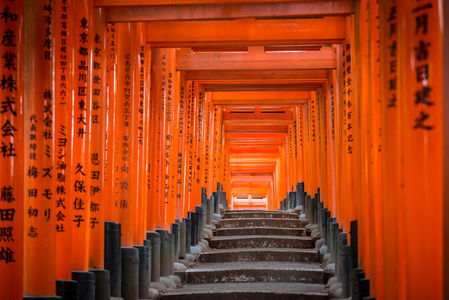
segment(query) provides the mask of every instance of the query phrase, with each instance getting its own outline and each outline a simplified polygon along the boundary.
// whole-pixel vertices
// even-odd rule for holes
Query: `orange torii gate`
[[[308,196],[318,198],[347,233],[356,219],[359,229],[357,262],[370,279],[371,294],[380,299],[442,299],[447,266],[443,253],[449,239],[443,227],[446,221],[447,175],[446,157],[448,116],[446,104],[449,68],[447,64],[447,2],[439,0],[282,1],[186,0],[52,0],[17,0],[0,3],[1,44],[0,103],[2,167],[0,213],[0,298],[9,299],[56,295],[56,280],[71,280],[73,271],[86,273],[104,268],[105,221],[121,223],[121,246],[143,245],[147,231],[170,230],[171,224],[188,217],[203,202],[203,187],[210,196],[221,184],[229,199],[250,195],[267,199],[267,209],[279,209],[282,200],[302,182]],[[203,15],[206,7],[211,15]]]

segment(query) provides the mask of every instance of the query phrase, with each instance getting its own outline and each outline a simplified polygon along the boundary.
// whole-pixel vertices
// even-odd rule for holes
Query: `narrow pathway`
[[[328,299],[328,292],[324,284],[324,273],[319,263],[319,252],[313,248],[313,239],[307,235],[303,223],[296,214],[277,211],[232,211],[226,213],[223,217],[213,239],[210,240],[211,251],[201,253],[198,267],[193,268],[186,271],[186,287],[169,291],[159,299],[215,299],[255,299],[259,300],[268,299]]]

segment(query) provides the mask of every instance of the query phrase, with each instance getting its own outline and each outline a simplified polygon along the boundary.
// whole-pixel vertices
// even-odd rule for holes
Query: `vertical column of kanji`
[[[177,189],[176,196],[177,201],[176,204],[176,219],[182,220],[183,216],[185,218],[184,211],[187,205],[186,203],[185,190],[186,154],[186,150],[185,145],[187,140],[186,135],[186,131],[187,105],[188,98],[187,91],[187,82],[185,78],[185,72],[180,72],[179,85],[179,93],[176,93],[178,107],[177,111],[178,117],[177,127],[178,135],[178,143],[177,162],[176,189]]]
[[[205,161],[206,143],[205,139],[206,125],[206,103],[205,96],[204,85],[199,85],[198,110],[198,119],[197,142],[197,172],[198,176],[196,182],[197,196],[197,204],[201,204],[201,191],[204,186]]]
[[[91,124],[91,136],[92,140],[91,151],[91,168],[89,176],[91,180],[90,191],[90,217],[89,219],[90,233],[89,268],[94,269],[104,269],[104,221],[106,205],[104,175],[105,167],[106,127],[106,41],[106,30],[105,8],[95,8],[95,14],[92,76],[92,101]]]
[[[197,139],[198,145],[197,161],[198,165],[197,168],[198,172],[197,189],[197,194],[198,200],[200,202],[202,187],[206,186],[204,184],[205,163],[206,141],[205,137],[206,131],[206,94],[204,89],[204,85],[199,85],[199,94],[198,117],[198,135]]]
[[[54,135],[55,131],[54,114],[55,110],[54,79],[53,65],[54,59],[54,23],[55,9],[51,0],[26,1],[25,20],[25,105],[24,109],[25,149],[24,154],[25,182],[24,187],[25,193],[24,210],[25,214],[24,225],[24,294],[33,296],[42,295],[54,295],[56,274],[55,243],[56,226],[55,221],[55,187],[53,177],[55,173],[54,167],[55,143]],[[10,102],[20,98],[16,79],[11,75],[2,75],[1,85],[3,92],[10,92]],[[14,32],[9,26],[5,26],[2,47],[12,46],[17,47],[17,39],[19,32]],[[13,221],[15,210],[11,208],[2,211],[1,219],[6,226],[8,220]],[[19,129],[11,124],[9,130],[3,125],[3,135],[8,132],[12,134]],[[7,154],[12,154],[13,146],[10,142],[6,144]],[[7,105],[8,109],[18,109],[12,103]]]
[[[213,169],[213,126],[214,118],[212,100],[211,93],[207,91],[205,96],[206,108],[206,112],[205,116],[206,120],[205,146],[206,150],[205,155],[205,163],[204,182],[207,192],[211,194],[213,187],[212,171]]]
[[[188,211],[195,211],[196,200],[195,198],[196,162],[196,147],[197,145],[196,140],[197,118],[198,94],[198,83],[192,82],[190,97],[191,104],[190,105],[190,125],[189,150],[189,206]]]
[[[191,139],[191,133],[192,111],[192,81],[187,81],[185,93],[186,93],[186,99],[185,122],[185,129],[184,136],[185,134],[184,151],[184,156],[183,160],[184,164],[183,185],[184,198],[183,215],[187,217],[190,206],[191,177],[192,173],[192,159],[190,147]]]
[[[323,85],[323,88],[317,90],[317,94],[319,94],[320,99],[318,103],[319,121],[319,157],[320,179],[319,177],[320,184],[321,202],[322,200],[327,208],[328,206],[329,196],[328,175],[329,169],[327,157],[328,147],[327,113],[326,115],[327,108],[326,89],[326,85]]]
[[[442,299],[443,259],[442,245],[443,231],[443,174],[443,91],[442,81],[443,73],[442,64],[443,58],[442,31],[443,25],[441,1],[429,0],[425,1],[407,0],[405,18],[402,22],[406,31],[403,39],[398,40],[405,45],[405,64],[402,68],[398,66],[398,73],[404,74],[404,89],[399,91],[404,95],[403,101],[396,108],[402,111],[403,119],[402,127],[404,151],[403,161],[404,173],[402,185],[407,203],[401,207],[404,211],[405,241],[405,250],[407,264],[406,281],[408,299]],[[427,220],[434,230],[430,231],[418,228],[413,234],[410,229],[417,215]],[[417,241],[416,235],[428,238],[432,241],[431,245]],[[429,257],[423,266],[422,257]]]
[[[203,94],[200,90],[201,86],[198,82],[194,82],[193,99],[192,139],[193,162],[192,164],[193,168],[192,189],[191,193],[192,205],[190,208],[191,211],[195,211],[195,207],[198,203],[198,194],[200,179],[200,163],[199,159],[201,159],[199,155],[199,141],[201,126],[199,118],[200,111],[202,98],[201,94]]]
[[[292,187],[293,184],[294,186],[293,175],[294,172],[293,167],[293,142],[292,144],[293,138],[293,124],[289,124],[288,127],[288,131],[286,137],[286,146],[288,147],[287,164],[288,168],[287,169],[287,182],[288,190],[289,192]]]
[[[214,172],[213,189],[217,186],[217,182],[220,182],[220,155],[221,143],[220,143],[222,119],[222,108],[218,107],[217,106],[214,110],[214,116],[215,114],[214,121],[214,156],[213,160],[214,166]]]
[[[140,53],[141,41],[138,41],[138,35],[140,35],[137,28],[141,29],[141,23],[131,23],[131,31],[128,37],[131,38],[131,43],[128,51],[130,62],[124,64],[129,67],[131,73],[124,79],[130,82],[130,96],[129,103],[130,115],[127,120],[129,125],[128,136],[128,150],[129,152],[127,168],[127,178],[128,186],[127,205],[126,209],[128,213],[127,217],[129,226],[128,231],[131,232],[129,246],[134,245],[143,245],[143,240],[138,239],[143,233],[138,234],[138,229],[140,201],[142,201],[140,190],[140,183],[139,178],[140,170],[143,166],[140,153],[143,151],[143,145],[142,134],[139,128],[139,123],[143,116],[139,110],[141,110],[140,104],[142,100],[139,95],[140,91],[139,82]]]
[[[310,196],[311,192],[310,190],[311,184],[310,185],[311,172],[310,157],[311,152],[310,147],[310,115],[309,111],[310,103],[310,93],[309,98],[306,104],[303,105],[303,133],[304,139],[303,137],[304,143],[304,160],[305,190]]]
[[[316,91],[310,91],[310,107],[309,111],[310,115],[310,134],[310,147],[311,151],[310,156],[310,172],[311,178],[309,179],[310,187],[309,193],[313,198],[319,186],[319,179],[318,156],[318,140],[319,136],[318,129],[318,99]]]
[[[359,239],[359,256],[363,262],[364,269],[372,284],[373,291],[376,286],[376,270],[371,266],[376,266],[371,263],[375,256],[374,246],[371,242],[374,235],[374,224],[370,222],[373,211],[372,208],[372,192],[371,175],[369,171],[370,165],[370,161],[369,154],[371,142],[371,135],[369,127],[371,121],[369,96],[370,92],[369,81],[370,68],[369,55],[369,38],[369,29],[368,0],[362,0],[360,4],[360,9],[358,15],[357,32],[355,33],[359,38],[358,43],[351,43],[355,51],[355,56],[352,56],[354,62],[359,62],[353,64],[351,73],[354,73],[354,83],[359,82],[358,89],[354,89],[354,95],[358,95],[354,99],[360,98],[362,101],[354,101],[354,108],[359,105],[360,109],[360,114],[353,113],[354,125],[355,130],[359,120],[358,116],[361,115],[363,119],[359,126],[360,134],[359,139],[355,139],[356,147],[355,155],[360,158],[356,160],[361,162],[362,173],[360,171],[360,178],[361,192],[360,196],[356,201],[359,208],[356,212],[358,223],[358,229],[361,233]],[[369,255],[371,250],[373,255]],[[349,72],[348,68],[345,72]]]
[[[160,81],[160,87],[156,86],[156,101],[160,101],[160,132],[159,139],[160,149],[158,150],[159,168],[158,166],[160,195],[159,200],[159,216],[157,224],[158,228],[162,228],[166,229],[165,221],[168,216],[168,208],[169,200],[168,202],[169,188],[169,176],[167,172],[169,164],[169,159],[170,151],[167,151],[167,145],[170,146],[167,140],[167,105],[168,83],[168,73],[167,69],[168,49],[158,49],[160,58],[159,62],[156,66],[156,75]],[[169,118],[172,116],[168,113]]]
[[[349,222],[355,219],[354,192],[355,192],[354,177],[356,156],[354,152],[355,138],[355,116],[353,104],[352,72],[351,68],[353,55],[352,50],[353,40],[352,21],[351,17],[347,17],[346,35],[347,35],[344,45],[343,56],[343,118],[344,148],[344,152],[342,153],[344,162],[344,171],[345,177],[343,181],[344,189],[344,204],[344,208],[342,211],[341,225],[342,223],[344,230],[349,231]]]
[[[153,230],[150,226],[150,220],[152,211],[150,210],[151,206],[151,200],[150,196],[152,185],[151,153],[152,145],[153,145],[151,121],[152,112],[151,101],[151,64],[152,50],[150,44],[146,43],[145,50],[144,67],[145,65],[145,78],[144,109],[145,114],[144,125],[144,135],[145,157],[145,173],[146,171],[144,186],[145,190],[146,204],[146,213],[145,230]]]
[[[162,75],[165,79],[165,74],[162,74],[162,65],[166,66],[166,62],[163,61],[163,56],[166,50],[160,49],[155,49],[152,51],[151,74],[151,108],[152,112],[151,119],[151,130],[153,143],[151,156],[151,169],[153,174],[151,188],[150,207],[152,211],[151,217],[149,220],[151,228],[160,227],[163,214],[161,210],[161,200],[163,203],[163,190],[161,186],[163,181],[161,177],[161,167],[163,152],[161,142],[162,130],[164,129],[161,123],[163,115],[161,96],[162,92],[165,92],[165,88],[162,84]]]
[[[105,199],[104,216],[105,220],[112,221],[118,221],[118,202],[115,195],[114,190],[116,182],[115,170],[118,165],[116,160],[115,139],[115,128],[117,84],[117,46],[118,38],[115,23],[107,23],[106,62],[106,101],[105,105],[106,115],[105,153],[104,176],[104,195]]]
[[[117,198],[119,210],[119,222],[121,223],[122,237],[122,246],[132,246],[134,230],[134,221],[135,199],[130,199],[131,177],[131,163],[133,155],[132,124],[133,113],[134,85],[134,70],[133,49],[135,45],[135,23],[116,23],[117,33],[120,41],[117,46],[117,92],[115,112],[115,119],[116,125],[114,134],[116,155],[117,157],[115,169],[116,183],[114,190]]]
[[[297,110],[297,106],[293,107],[292,106],[293,126],[293,141],[292,139],[293,146],[293,150],[294,170],[294,180],[292,184],[294,185],[294,190],[296,190],[296,186],[299,181],[298,172],[299,167],[298,162],[298,131]]]
[[[297,114],[296,115],[297,128],[298,142],[298,164],[297,162],[298,168],[298,182],[305,182],[306,174],[305,168],[304,149],[304,105],[299,105],[296,109]]]
[[[380,86],[381,90],[381,109],[382,177],[382,201],[383,227],[388,229],[384,235],[383,244],[389,246],[384,248],[385,270],[384,270],[386,286],[385,291],[385,297],[395,299],[407,299],[405,291],[406,287],[405,280],[405,255],[403,255],[404,233],[403,207],[400,207],[402,192],[400,186],[400,176],[402,169],[400,162],[402,154],[402,146],[399,127],[402,117],[398,108],[404,99],[398,92],[404,82],[397,77],[405,74],[399,74],[398,70],[403,67],[404,61],[401,54],[404,50],[405,45],[399,42],[399,38],[403,39],[404,31],[399,15],[403,16],[405,9],[403,1],[383,0],[379,2],[380,8],[380,69],[382,81]]]
[[[164,137],[165,143],[164,148],[164,160],[163,164],[164,174],[164,199],[165,206],[164,229],[169,230],[170,228],[170,224],[175,221],[176,203],[174,184],[175,171],[174,167],[176,162],[177,144],[175,141],[175,126],[176,104],[176,83],[175,79],[176,73],[176,48],[170,48],[166,50],[167,59],[166,82],[165,109],[164,113],[165,123],[165,133]]]
[[[135,49],[136,53],[135,57],[136,61],[135,78],[136,78],[135,91],[135,102],[136,104],[133,125],[135,127],[134,134],[137,134],[137,146],[135,142],[132,144],[138,148],[136,163],[131,164],[137,169],[136,187],[137,193],[136,219],[134,240],[134,244],[142,244],[146,237],[147,219],[147,195],[148,187],[147,183],[148,177],[147,149],[148,145],[148,129],[147,125],[148,119],[149,102],[147,101],[148,95],[148,89],[146,77],[148,74],[147,54],[146,33],[146,26],[140,22],[136,24],[136,45]]]
[[[323,92],[323,88],[316,89],[317,95],[317,141],[317,167],[318,177],[317,182],[320,183],[316,186],[320,188],[320,200],[326,201],[326,194],[327,188],[326,183],[327,183],[325,174],[327,165],[326,163],[324,146],[325,142],[325,134],[324,130],[325,124],[324,114],[323,113],[324,109],[325,97]]]
[[[71,185],[70,159],[72,155],[71,143],[72,137],[72,121],[71,117],[73,96],[72,89],[73,91],[72,81],[74,65],[74,37],[74,21],[67,16],[75,13],[75,1],[59,0],[56,4],[56,14],[55,67],[56,71],[55,86],[55,128],[56,148],[54,168],[55,168],[56,194],[55,214],[56,220],[56,279],[71,279],[71,274],[72,268],[70,258],[72,255],[72,247],[67,246],[72,244],[72,239],[73,207],[71,201],[71,194],[73,189]]]
[[[334,99],[335,103],[335,133],[336,137],[335,142],[336,168],[336,182],[337,198],[335,216],[339,221],[344,214],[342,208],[344,207],[343,203],[345,190],[344,181],[345,177],[344,172],[344,153],[346,153],[345,146],[345,142],[344,127],[346,126],[344,121],[345,117],[344,113],[345,109],[343,103],[345,100],[343,92],[343,84],[344,80],[343,71],[343,62],[345,58],[343,52],[344,44],[335,44],[337,60],[337,66],[334,73],[335,75],[335,80],[336,84],[334,85],[335,95]]]
[[[336,69],[328,71],[328,104],[329,126],[329,150],[328,159],[330,171],[328,181],[330,192],[330,198],[328,203],[328,207],[331,212],[333,217],[337,216],[336,215],[337,205],[337,176],[338,174],[336,157],[337,159],[337,141],[336,137],[337,131],[337,125],[336,98],[338,95],[336,87],[337,87],[336,76]]]
[[[384,232],[382,218],[382,187],[381,183],[382,179],[381,172],[381,115],[380,78],[380,54],[379,5],[379,1],[369,1],[369,29],[370,43],[369,47],[370,71],[369,77],[370,89],[369,100],[370,106],[368,106],[371,115],[369,131],[371,136],[370,159],[369,169],[371,176],[370,181],[372,186],[371,199],[373,211],[372,218],[374,226],[374,232],[372,244],[376,250],[375,261],[378,262],[384,261],[383,250],[383,238]],[[386,283],[384,279],[386,274],[385,269],[388,266],[384,263],[380,264],[373,261],[372,265],[377,269],[376,272],[378,279],[376,286],[378,298],[393,298],[391,297],[385,297]]]
[[[91,163],[91,127],[92,105],[92,50],[93,30],[94,26],[93,21],[93,6],[90,1],[84,0],[76,2],[75,27],[75,69],[73,79],[74,90],[75,96],[72,103],[72,120],[73,124],[72,135],[72,158],[70,171],[72,175],[72,181],[71,185],[72,191],[73,219],[72,227],[73,231],[72,242],[74,246],[72,253],[72,266],[73,270],[84,271],[88,271],[90,210],[90,191],[91,181],[90,177]]]
[[[6,171],[0,176],[1,186],[0,211],[0,270],[0,299],[23,299],[23,262],[24,240],[23,232],[24,210],[24,197],[28,197],[28,192],[24,188],[24,163],[28,158],[24,152],[24,137],[26,133],[24,129],[24,83],[23,79],[24,73],[24,16],[25,12],[24,1],[4,2],[0,3],[0,19],[2,39],[0,46],[1,63],[0,114],[0,119],[2,131],[1,144],[1,165]],[[28,131],[27,135],[32,134]]]

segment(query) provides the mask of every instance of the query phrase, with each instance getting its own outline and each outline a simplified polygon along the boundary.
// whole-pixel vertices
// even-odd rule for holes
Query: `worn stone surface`
[[[252,235],[250,236],[227,236],[217,237],[211,240],[210,247],[219,249],[242,248],[254,248],[258,247],[265,248],[313,248],[314,244],[311,238],[302,236],[295,237],[287,236],[264,236]]]
[[[221,220],[216,223],[216,236],[210,238],[209,245],[212,249],[199,254],[199,262],[197,266],[185,271],[185,279],[181,278],[182,282],[186,282],[183,288],[171,290],[159,295],[159,299],[211,299],[215,300],[226,299],[253,299],[257,300],[270,299],[329,299],[328,291],[324,284],[328,278],[319,263],[321,259],[318,249],[314,249],[316,239],[306,236],[307,232],[304,227],[309,220],[299,220],[298,214],[275,211],[270,212],[260,211],[240,211],[236,212],[226,212]],[[312,233],[309,228],[308,234]]]
[[[172,290],[162,295],[157,299],[172,300],[194,300],[208,300],[212,299],[217,300],[271,300],[275,299],[288,300],[292,299],[313,300],[329,300],[327,290],[323,285],[317,284],[297,283],[275,282],[252,282],[248,283],[236,283],[206,284],[191,284],[181,289]]]
[[[324,283],[323,278],[323,271],[316,263],[270,262],[232,262],[228,263],[202,263],[196,268],[190,269],[186,271],[186,277],[187,283],[207,283],[230,282],[258,282],[262,281],[267,282],[287,282]]]
[[[245,227],[243,228],[221,228],[216,231],[216,236],[225,236],[248,235],[273,235],[294,236],[305,236],[307,231],[303,228],[293,228],[259,227]]]
[[[228,212],[224,214],[223,219],[249,218],[278,218],[295,219],[299,219],[299,218],[298,214],[294,213],[290,213],[279,211],[261,211],[245,210],[241,210],[243,211],[238,211]]]
[[[221,228],[231,228],[254,227],[271,227],[292,228],[298,228],[302,227],[302,221],[298,219],[273,218],[259,218],[255,219],[251,218],[242,218],[238,219],[224,219],[220,220]]]
[[[203,252],[200,258],[200,262],[221,262],[256,261],[278,261],[301,262],[318,262],[319,258],[318,251],[311,249],[274,248],[239,248],[237,249],[218,249],[213,251]]]

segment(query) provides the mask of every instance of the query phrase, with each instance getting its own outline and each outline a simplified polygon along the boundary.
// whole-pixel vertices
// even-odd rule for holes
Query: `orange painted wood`
[[[55,247],[56,222],[55,209],[55,183],[53,179],[55,173],[53,167],[55,152],[55,125],[54,120],[55,104],[53,62],[52,44],[55,37],[53,22],[45,22],[45,18],[49,17],[54,18],[53,4],[48,0],[29,2],[24,14],[25,26],[24,41],[17,39],[19,32],[15,32],[2,46],[18,51],[12,47],[21,47],[25,41],[24,56],[25,66],[23,82],[18,77],[16,82],[11,77],[1,89],[9,92],[11,97],[15,95],[18,106],[14,107],[16,112],[24,114],[24,153],[23,160],[24,164],[23,207],[23,226],[24,232],[23,249],[23,295],[55,295],[56,270]],[[16,214],[15,208],[10,207],[1,211],[0,220],[6,227],[11,226]],[[21,82],[24,86],[24,110],[19,112],[20,88],[16,85]],[[11,144],[7,143],[7,154],[11,154]],[[17,221],[21,221],[22,213],[17,211]],[[6,132],[4,127],[4,133],[14,134],[12,127]],[[18,188],[17,201],[21,201],[21,195]],[[20,263],[22,257],[16,256],[16,260]],[[11,254],[5,249],[6,256]]]
[[[381,162],[382,156],[381,133],[381,121],[380,68],[380,44],[379,2],[371,4],[369,10],[370,49],[370,79],[371,85],[370,89],[371,93],[369,98],[372,105],[370,108],[371,119],[370,128],[369,127],[372,141],[371,154],[370,158],[372,163],[370,170],[372,189],[372,194],[373,218],[375,226],[374,231],[375,233],[371,244],[375,244],[376,254],[375,261],[384,261],[384,247],[382,236],[387,232],[383,226],[382,217],[382,202],[377,200],[383,198],[382,189],[382,175],[381,170],[382,166]],[[390,267],[385,264],[378,266],[376,264],[378,280],[376,285],[377,293],[380,297],[385,297],[386,286],[390,285],[386,278],[386,273],[385,268]]]
[[[66,18],[68,12],[75,13],[75,2],[69,2],[65,4],[60,0],[56,6],[56,25],[55,64],[56,62],[55,93],[56,98],[55,105],[55,128],[56,132],[55,137],[57,139],[56,146],[55,165],[56,198],[55,205],[56,227],[56,278],[61,279],[70,280],[72,268],[71,261],[66,259],[72,255],[72,247],[68,247],[72,242],[73,206],[71,202],[73,189],[71,185],[71,176],[70,167],[72,152],[72,122],[73,82],[70,70],[74,68],[74,55],[70,49],[74,49],[74,40],[69,37],[75,36],[74,20]]]
[[[95,0],[95,6],[134,6],[157,5],[171,5],[194,4],[198,4],[221,3],[244,3],[263,2],[267,3],[286,2],[299,1],[297,0],[243,0],[245,1],[237,0],[177,0],[134,0],[130,1],[126,0]],[[320,1],[326,1],[324,0],[317,0]]]
[[[259,80],[274,81],[284,79],[296,80],[299,79],[308,80],[325,79],[327,76],[327,70],[319,70],[313,69],[309,70],[304,70],[253,70],[249,71],[245,70],[233,70],[199,71],[194,70],[185,72],[187,80],[211,80],[234,81],[240,81],[252,79]]]
[[[417,299],[425,297],[433,299],[443,299],[443,272],[442,268],[444,255],[442,246],[443,238],[443,216],[440,212],[443,208],[443,189],[444,185],[442,168],[444,159],[442,135],[444,129],[449,130],[443,127],[443,104],[448,99],[443,99],[442,68],[443,53],[442,38],[443,22],[441,1],[434,0],[421,3],[414,1],[404,1],[406,11],[403,19],[399,16],[405,31],[404,40],[399,40],[405,47],[403,68],[399,68],[398,72],[403,72],[403,77],[399,74],[404,84],[404,89],[400,91],[403,101],[397,105],[397,109],[402,111],[403,117],[401,127],[404,148],[403,157],[404,176],[402,180],[404,196],[407,201],[403,207],[404,211],[405,243],[404,249],[406,264],[406,290],[408,299]],[[428,220],[435,230],[428,232],[419,227],[413,235],[410,227],[416,214]],[[432,245],[420,243],[414,234],[425,235],[432,241]],[[420,265],[421,256],[429,257],[425,265]],[[423,203],[421,199],[433,199]],[[423,272],[428,275],[423,277]],[[420,287],[415,286],[419,283]]]
[[[74,91],[75,96],[72,103],[72,122],[74,122],[72,142],[72,149],[74,149],[72,157],[70,170],[72,174],[71,181],[72,197],[70,205],[73,205],[72,229],[73,231],[72,240],[72,244],[77,246],[72,248],[72,269],[80,271],[88,271],[89,253],[90,213],[91,201],[90,195],[92,182],[91,177],[92,158],[91,154],[92,106],[92,65],[90,64],[93,54],[94,29],[93,14],[93,4],[87,0],[77,1],[75,17],[75,35],[81,37],[75,40],[75,52]]]
[[[166,80],[165,107],[164,111],[165,115],[165,133],[164,138],[165,142],[164,153],[164,162],[163,167],[165,168],[164,177],[165,188],[164,193],[165,202],[168,202],[165,208],[164,228],[170,231],[170,224],[175,221],[176,198],[175,191],[175,180],[176,168],[175,168],[177,159],[176,155],[177,151],[177,136],[175,132],[175,127],[177,112],[176,93],[178,93],[176,78],[176,69],[175,71],[176,62],[175,49],[167,49],[167,63]]]
[[[24,164],[28,159],[29,152],[25,149],[29,147],[29,142],[25,144],[25,140],[29,141],[30,132],[26,133],[29,129],[24,128],[24,124],[29,124],[24,111],[25,102],[24,95],[24,76],[25,72],[24,59],[24,27],[25,13],[24,0],[14,2],[1,2],[0,7],[1,12],[8,11],[12,14],[0,21],[1,27],[14,33],[14,38],[0,45],[2,76],[5,81],[5,86],[0,91],[0,96],[2,100],[2,108],[0,118],[1,125],[3,130],[1,139],[2,153],[0,157],[2,167],[5,171],[0,176],[1,193],[0,210],[0,225],[3,233],[0,242],[0,269],[0,298],[16,300],[23,299],[24,265],[24,238],[24,218],[27,218],[24,207],[28,195],[25,189],[26,173],[24,173]]]
[[[160,148],[160,134],[161,102],[159,98],[161,88],[161,76],[156,76],[160,73],[153,72],[151,78],[151,86],[153,93],[150,93],[151,101],[150,133],[151,134],[150,161],[150,173],[152,174],[150,186],[149,200],[148,230],[154,230],[160,221],[159,219],[161,215],[159,201],[161,194],[159,183],[160,179],[160,160],[159,156]],[[160,50],[151,52],[151,69],[160,72],[161,56]]]
[[[264,52],[262,47],[251,47],[247,53],[222,53],[218,55],[215,53],[194,53],[188,48],[182,48],[177,51],[177,70],[245,70],[268,69],[328,69],[335,68],[335,53],[326,51],[318,52],[314,51],[277,53],[278,52]]]
[[[119,216],[118,220],[121,225],[121,245],[129,247],[133,245],[135,230],[135,222],[136,196],[135,192],[136,186],[136,182],[133,177],[133,172],[136,169],[133,164],[136,153],[135,145],[133,137],[133,120],[136,116],[133,112],[135,104],[135,92],[134,87],[135,73],[133,72],[136,62],[135,58],[136,36],[136,24],[128,23],[121,23],[116,25],[117,34],[119,41],[127,40],[126,43],[118,43],[117,50],[117,92],[115,112],[116,113],[115,120],[116,124],[114,134],[114,147],[116,159],[115,178],[117,184],[113,187],[116,199],[116,204],[119,210]],[[131,199],[131,190],[134,194]]]
[[[188,114],[189,108],[188,109],[189,98],[187,86],[187,83],[184,72],[180,72],[179,81],[179,91],[175,96],[179,98],[177,102],[178,106],[177,113],[178,111],[178,121],[176,125],[178,128],[178,142],[177,165],[177,180],[176,184],[177,188],[176,198],[177,196],[176,213],[176,218],[180,220],[185,217],[189,217],[185,212],[187,207],[186,190],[187,182],[186,178],[187,168],[187,149],[185,146],[187,143],[188,134],[187,129]]]
[[[146,27],[139,21],[136,25],[136,37],[132,57],[134,61],[134,99],[132,107],[132,141],[133,155],[131,163],[131,171],[130,199],[135,199],[134,226],[133,245],[143,245],[143,241],[146,237],[147,209],[147,182],[148,170],[146,157],[147,153],[145,136],[148,134],[145,108],[148,108],[147,97],[148,89],[146,89],[146,76],[148,72],[146,62],[147,57],[145,52],[146,42]]]
[[[380,9],[380,57],[382,62],[380,68],[381,78],[386,78],[381,81],[381,122],[382,130],[381,134],[382,154],[382,202],[383,226],[388,229],[383,237],[383,244],[389,246],[384,249],[385,269],[385,279],[386,283],[393,282],[385,286],[385,297],[392,297],[396,299],[408,299],[406,292],[406,279],[403,275],[406,271],[406,264],[404,254],[404,220],[403,207],[404,203],[400,185],[400,179],[403,175],[403,170],[400,164],[403,148],[400,127],[402,117],[397,107],[405,98],[397,96],[403,88],[404,81],[399,79],[397,71],[390,74],[389,61],[397,61],[399,69],[403,61],[400,54],[404,52],[405,43],[404,29],[400,22],[399,15],[402,19],[406,11],[403,0],[397,4],[382,1],[379,3]],[[390,13],[393,8],[398,13],[390,20]],[[395,267],[391,265],[394,261]]]
[[[268,20],[243,19],[216,21],[204,21],[200,22],[192,21],[181,21],[177,22],[163,21],[147,22],[148,42],[161,46],[185,46],[188,44],[192,46],[201,42],[207,42],[210,46],[214,42],[228,42],[234,44],[244,41],[247,45],[251,42],[259,42],[264,41],[264,46],[269,41],[287,41],[298,43],[308,40],[309,42],[323,44],[337,40],[344,40],[345,24],[344,17],[325,17],[321,19],[292,19],[284,20],[280,19]],[[289,30],[285,32],[285,26],[288,26]]]
[[[105,214],[106,206],[104,172],[105,168],[106,128],[106,47],[106,38],[107,28],[104,9],[96,8],[94,14],[95,25],[94,28],[94,33],[92,77],[92,97],[91,132],[92,136],[91,155],[91,169],[90,176],[91,180],[90,193],[91,200],[89,225],[90,229],[89,269],[104,269],[104,236],[105,232],[104,227]]]
[[[239,3],[187,5],[179,5],[175,6],[171,5],[146,6],[130,7],[112,7],[108,8],[108,22],[165,21],[194,20],[212,20],[246,18],[271,18],[311,16],[348,15],[354,13],[354,1],[341,1],[337,2],[331,1],[314,2],[308,1],[303,2],[277,3]]]
[[[116,112],[117,80],[117,47],[119,39],[118,38],[116,25],[113,23],[107,23],[107,43],[106,47],[107,51],[107,72],[106,76],[107,84],[106,105],[107,109],[106,122],[106,141],[105,150],[106,150],[104,175],[105,185],[105,193],[106,202],[104,216],[105,220],[110,221],[117,222],[119,217],[119,212],[118,201],[116,201],[116,195],[114,192],[114,188],[117,183],[115,174],[118,163],[118,158],[116,154],[115,140]]]

